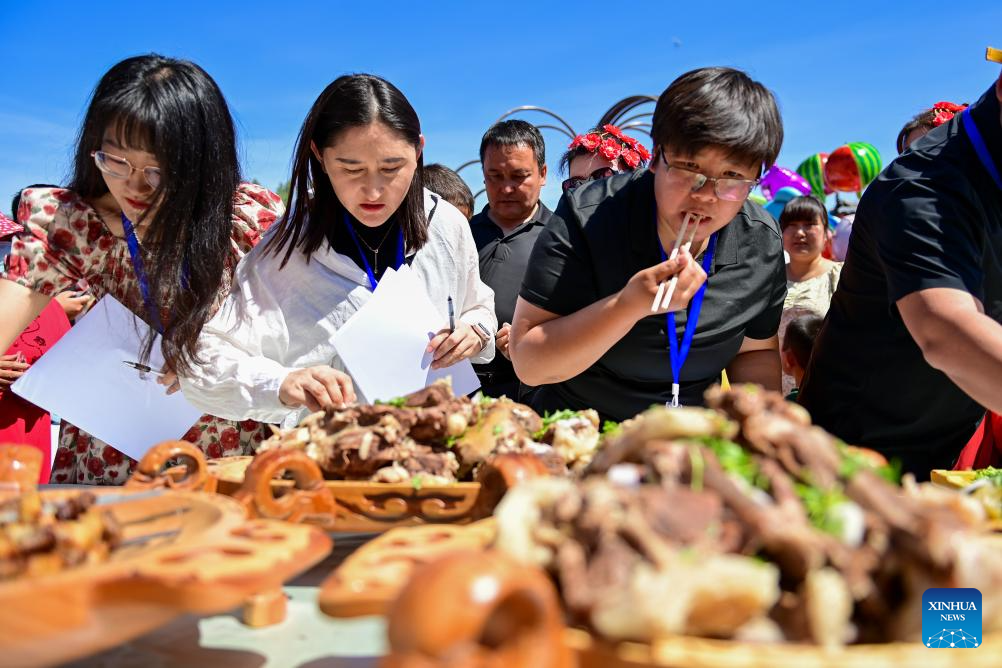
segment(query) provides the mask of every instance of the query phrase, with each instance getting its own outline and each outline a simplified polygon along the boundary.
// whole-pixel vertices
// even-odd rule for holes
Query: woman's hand
[[[357,401],[350,375],[326,366],[315,366],[297,370],[286,376],[279,389],[279,399],[283,404],[294,409],[305,405],[312,412],[331,409],[340,409]]]
[[[94,301],[94,297],[86,293],[77,293],[70,291],[59,293],[54,299],[61,305],[68,319],[73,320]]]
[[[634,275],[619,294],[619,300],[638,321],[644,317],[652,314],[651,306],[661,283],[668,280],[673,276],[678,276],[677,284],[670,303],[667,309],[658,309],[657,314],[680,310],[686,307],[693,296],[705,282],[707,277],[699,263],[695,262],[687,251],[681,250],[677,257],[641,271]]]
[[[18,354],[0,356],[0,388],[9,386],[15,381],[23,375],[30,365],[23,361],[23,357]]]
[[[483,349],[483,342],[471,325],[461,322],[456,325],[455,331],[451,331],[447,328],[439,331],[430,341],[426,351],[434,353],[431,368],[435,369],[446,368],[475,355]]]
[[[495,338],[495,344],[497,349],[505,358],[510,360],[509,349],[511,326],[509,323],[505,323],[498,331]]]
[[[180,384],[176,373],[171,369],[165,366],[161,370],[161,375],[157,377],[157,383],[166,387],[166,395],[172,395],[180,390]]]

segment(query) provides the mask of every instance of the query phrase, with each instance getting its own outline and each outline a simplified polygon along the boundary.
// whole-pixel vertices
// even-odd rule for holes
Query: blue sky
[[[441,2],[218,3],[178,0],[171,2],[88,3],[78,2],[4,2],[0,23],[0,208],[7,212],[12,192],[32,182],[65,182],[71,150],[91,90],[105,70],[123,57],[151,51],[197,61],[218,81],[237,119],[245,175],[273,188],[286,179],[294,138],[308,109],[323,87],[341,73],[366,71],[386,77],[403,90],[419,113],[427,143],[425,160],[455,167],[476,155],[481,134],[500,114],[523,103],[554,109],[582,132],[614,102],[631,94],[658,94],[678,75],[697,66],[726,65],[744,69],[777,93],[787,134],[779,164],[793,168],[806,156],[853,140],[874,143],[887,161],[893,156],[896,133],[909,117],[939,100],[974,101],[998,75],[998,67],[983,61],[986,45],[1002,46],[1002,1],[990,0],[887,2],[719,2],[713,3],[638,2],[612,9],[611,3]],[[552,174],[543,201],[555,205],[561,179],[554,167],[568,140],[554,131],[545,132]],[[462,172],[476,192],[482,185],[478,169]],[[542,117],[526,113],[526,120],[542,122]]]

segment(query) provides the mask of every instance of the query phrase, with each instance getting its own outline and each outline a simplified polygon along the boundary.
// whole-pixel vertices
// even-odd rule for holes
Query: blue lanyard
[[[672,374],[672,399],[669,405],[675,407],[679,405],[678,400],[680,389],[679,379],[681,370],[688,356],[696,329],[701,308],[708,284],[708,279],[700,288],[692,299],[688,317],[681,342],[677,341],[675,312],[666,313],[666,333],[669,341],[670,363]],[[710,238],[702,263],[703,270],[709,276],[713,261],[717,239],[716,231]],[[667,255],[659,243],[662,261],[667,261]]]
[[[158,333],[163,333],[159,309],[151,297],[147,278],[137,237],[131,221],[122,212],[121,219],[126,235],[126,240],[134,270],[151,324]]]
[[[970,113],[970,108],[967,108],[961,115],[964,128],[973,147],[980,160],[995,182],[998,187],[1002,190],[1002,179],[983,139]]]
[[[352,226],[347,213],[344,213],[343,220],[345,225],[350,235],[358,250],[372,291],[375,291],[378,283],[372,268],[368,262],[356,233]],[[398,269],[405,263],[404,242],[404,236],[401,228],[398,238],[396,263],[393,268]]]

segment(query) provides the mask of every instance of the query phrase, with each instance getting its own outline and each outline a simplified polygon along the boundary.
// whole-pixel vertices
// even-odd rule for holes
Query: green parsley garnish
[[[547,432],[555,423],[560,421],[574,418],[579,416],[581,412],[568,409],[562,409],[552,413],[546,412],[542,419],[542,428],[533,434],[533,440],[539,440],[543,438]]]
[[[606,437],[611,437],[617,435],[621,428],[620,423],[609,420],[605,420],[602,425],[601,434]]]
[[[794,483],[795,491],[803,503],[810,522],[817,529],[836,536],[840,536],[843,529],[842,520],[832,511],[836,507],[849,501],[838,486],[825,490],[813,486],[800,483]]]
[[[717,458],[724,471],[745,480],[751,486],[767,491],[769,487],[768,481],[761,474],[755,462],[748,451],[738,444],[722,438],[706,436],[697,438],[691,440],[704,446],[711,450]]]
[[[975,480],[978,480],[986,478],[991,478],[997,485],[1002,485],[1002,469],[990,466],[989,467],[975,471]]]
[[[839,476],[845,479],[852,478],[860,469],[870,469],[889,482],[896,485],[900,483],[901,473],[901,460],[895,459],[885,466],[876,466],[863,456],[853,451],[849,450],[845,443],[838,441],[837,446],[842,457],[839,468]]]
[[[423,480],[422,476],[418,475],[411,478],[411,485],[415,491],[420,491],[423,484]]]
[[[387,405],[399,408],[403,408],[407,406],[407,399],[404,397],[397,397],[392,399],[384,401],[380,400],[376,400],[374,404],[381,405]]]

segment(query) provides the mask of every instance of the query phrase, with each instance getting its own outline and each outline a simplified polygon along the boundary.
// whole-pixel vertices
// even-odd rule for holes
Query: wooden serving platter
[[[197,448],[181,440],[158,444],[144,457],[127,486],[145,489],[164,487],[175,489],[208,490],[231,496],[243,505],[249,517],[313,524],[330,531],[349,532],[383,532],[397,527],[433,524],[464,524],[488,517],[509,488],[528,478],[549,475],[541,459],[528,455],[507,454],[493,457],[480,468],[476,481],[437,485],[390,484],[365,481],[325,481],[318,465],[299,449],[276,449],[250,456],[224,458],[208,461]],[[169,465],[179,460],[184,461],[185,467]]]
[[[438,523],[464,523],[474,520],[481,485],[475,482],[417,486],[408,483],[396,484],[361,481],[340,481],[324,480],[319,468],[301,452],[273,450],[254,457],[232,457],[208,461],[208,473],[215,479],[219,493],[232,495],[246,505],[257,516],[309,522],[337,531],[350,532],[382,532],[396,527]],[[293,480],[281,476],[288,471],[293,475]]]
[[[910,668],[917,666],[940,668],[994,668],[1002,664],[1002,633],[988,637],[979,649],[966,652],[932,651],[918,643],[855,645],[833,651],[810,645],[761,645],[688,637],[672,637],[652,643],[611,643],[596,638],[584,630],[564,628],[554,589],[547,578],[528,576],[537,569],[514,566],[510,560],[487,548],[494,536],[495,524],[487,521],[463,527],[399,528],[377,538],[347,559],[322,585],[319,597],[320,609],[336,618],[378,613],[388,615],[391,652],[383,664],[384,668],[449,667],[449,656],[468,656],[469,667],[502,665],[511,668],[545,665],[599,668]],[[560,628],[555,637],[545,629]],[[509,636],[496,637],[499,627]],[[490,638],[488,649],[482,639]],[[428,658],[441,655],[441,661]]]
[[[168,490],[156,495],[137,494],[135,499],[123,488],[91,489],[96,495],[123,495],[120,501],[103,507],[122,524],[125,542],[156,534],[159,538],[115,550],[108,561],[47,575],[0,582],[0,652],[3,666],[48,665],[91,654],[147,632],[183,613],[212,614],[234,609],[254,594],[277,590],[283,582],[321,560],[331,549],[331,539],[318,528],[264,520],[247,520],[243,506],[232,499],[213,494]],[[71,497],[84,490],[42,490],[43,501]]]
[[[321,585],[318,600],[321,610],[332,617],[347,618],[371,615],[383,615],[409,579],[416,567],[458,550],[484,550],[492,542],[496,532],[495,519],[489,518],[466,526],[448,525],[396,528],[367,543],[351,554]]]

